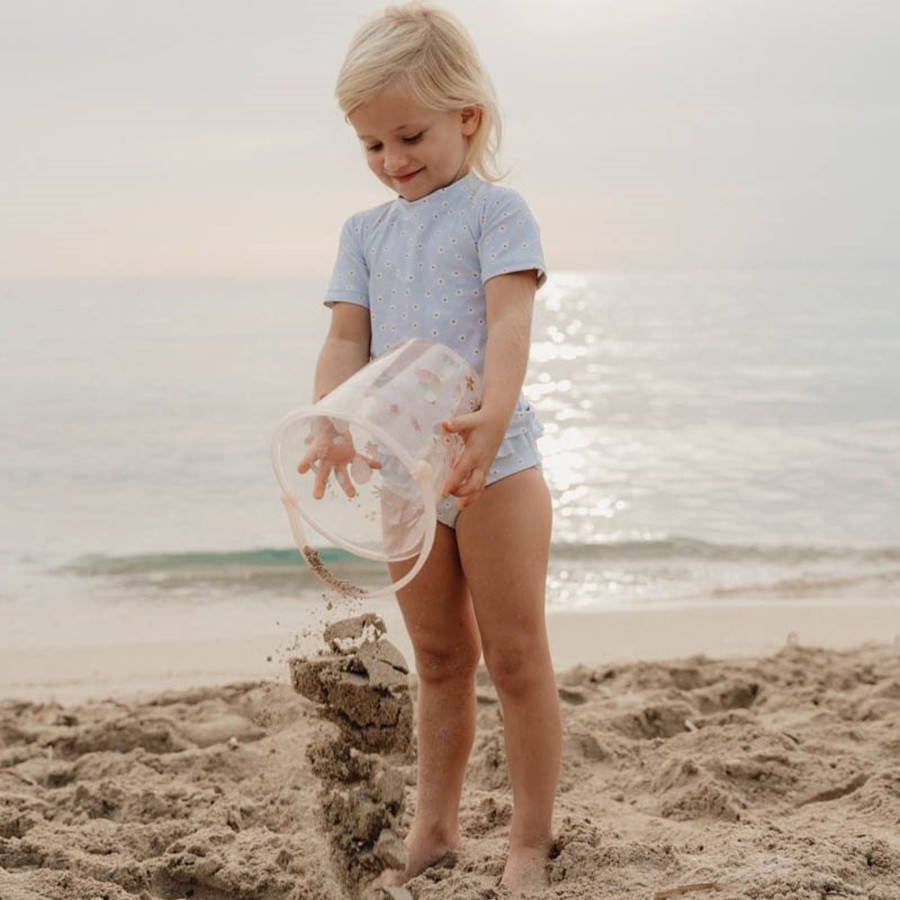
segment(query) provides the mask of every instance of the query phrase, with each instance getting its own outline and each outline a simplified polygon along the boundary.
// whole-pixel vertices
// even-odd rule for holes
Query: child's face
[[[452,111],[440,111],[424,106],[400,89],[386,88],[371,100],[355,109],[348,117],[364,147],[368,166],[380,180],[407,201],[417,200],[456,181],[467,172],[466,159],[471,135],[477,130],[481,111],[472,106]]]

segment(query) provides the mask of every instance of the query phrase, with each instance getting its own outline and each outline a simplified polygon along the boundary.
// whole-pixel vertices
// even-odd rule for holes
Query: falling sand
[[[409,694],[409,670],[400,652],[384,638],[385,624],[375,615],[367,614],[331,625],[323,634],[330,651],[315,658],[291,658],[290,669],[295,690],[316,704],[322,716],[337,725],[337,735],[325,733],[308,746],[307,757],[321,784],[321,825],[328,836],[337,873],[350,896],[357,896],[362,888],[383,870],[405,868],[405,848],[398,831],[404,807],[405,780],[397,765],[407,763],[412,741],[412,706]]]
[[[308,545],[304,545],[302,549],[303,556],[316,576],[331,588],[346,597],[361,597],[366,593],[359,587],[334,575],[323,562],[319,553],[316,549]]]

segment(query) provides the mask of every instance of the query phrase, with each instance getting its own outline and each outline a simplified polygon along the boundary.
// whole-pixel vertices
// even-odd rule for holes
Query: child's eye
[[[414,135],[403,138],[403,142],[407,144],[414,144],[420,141],[423,136],[423,131]]]
[[[377,143],[366,146],[366,151],[370,153],[380,151],[382,147],[381,143]]]

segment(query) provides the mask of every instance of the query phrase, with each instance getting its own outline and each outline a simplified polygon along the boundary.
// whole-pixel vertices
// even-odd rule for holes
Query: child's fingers
[[[443,498],[456,494],[456,493],[467,477],[467,471],[459,464],[463,461],[461,459],[450,471],[447,476],[441,490],[441,494]]]
[[[327,483],[331,467],[324,462],[313,470],[316,476],[313,491],[313,497],[318,500],[324,497]]]
[[[476,426],[482,419],[481,413],[468,413],[443,421],[441,424],[444,431],[451,433],[461,433],[469,430]]]
[[[301,474],[305,474],[315,467],[316,463],[322,460],[325,460],[328,454],[329,447],[319,442],[313,443],[308,439],[304,442],[308,445],[312,444],[310,449],[297,465],[297,471]]]
[[[357,493],[347,469],[347,463],[342,463],[335,470],[336,479],[348,498],[353,499]]]
[[[486,474],[479,468],[475,468],[470,473],[461,486],[455,493],[458,509],[464,509],[471,505],[481,496],[485,489],[486,485]]]
[[[442,492],[443,497],[452,495],[458,498],[463,498],[475,492],[483,490],[486,476],[484,470],[477,466],[471,467],[459,464],[453,471],[444,486]]]
[[[299,474],[305,474],[314,468],[314,464],[317,459],[317,455],[315,451],[312,451],[305,456],[297,465],[297,470]]]
[[[464,446],[458,458],[451,467],[446,479],[445,486],[445,494],[456,494],[457,491],[466,481],[475,467],[477,462],[470,448]]]
[[[457,499],[457,508],[460,510],[467,508],[477,501],[484,492],[483,486],[477,493]]]
[[[457,491],[457,496],[464,497],[476,492],[483,490],[486,478],[486,473],[479,467],[472,468]]]

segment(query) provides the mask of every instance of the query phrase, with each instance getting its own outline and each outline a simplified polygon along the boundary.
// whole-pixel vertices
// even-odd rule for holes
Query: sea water
[[[555,512],[548,609],[617,609],[739,603],[900,603],[900,270],[733,271],[556,274],[538,295],[526,392],[545,426],[541,447]],[[145,278],[132,280],[1,282],[0,287],[0,647],[243,635],[289,625],[324,602],[323,591],[294,549],[269,461],[269,441],[280,417],[310,399],[316,355],[328,324],[321,279],[239,280]]]

